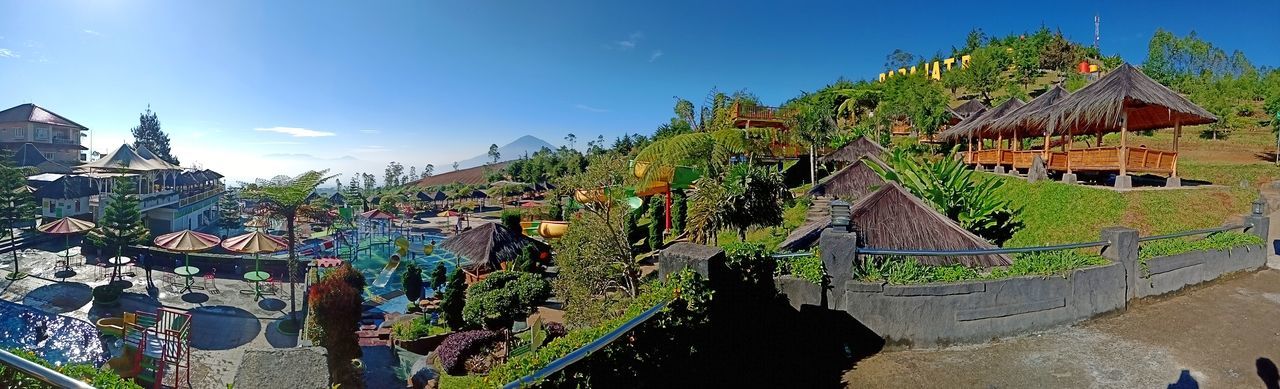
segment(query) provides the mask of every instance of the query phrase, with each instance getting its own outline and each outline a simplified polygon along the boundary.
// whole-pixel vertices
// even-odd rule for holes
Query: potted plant
[[[392,336],[400,347],[416,354],[424,355],[434,350],[450,332],[448,328],[431,322],[431,318],[427,315],[419,315],[412,319],[395,323],[392,327]]]
[[[92,292],[93,302],[94,305],[105,307],[111,307],[118,306],[120,298],[123,292],[122,288],[115,285],[108,284],[95,287]]]

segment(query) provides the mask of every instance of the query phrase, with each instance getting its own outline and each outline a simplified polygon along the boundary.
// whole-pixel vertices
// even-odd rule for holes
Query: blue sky
[[[277,1],[0,1],[0,106],[34,102],[92,128],[96,150],[118,147],[148,103],[157,112],[183,164],[198,163],[240,180],[328,167],[345,176],[360,170],[380,175],[388,160],[419,166],[433,162],[440,173],[452,162],[484,153],[489,143],[503,144],[527,133],[560,145],[566,133],[577,133],[580,146],[601,133],[608,139],[626,132],[647,133],[670,117],[674,95],[700,102],[712,86],[725,90],[749,89],[771,105],[843,77],[871,78],[883,68],[885,55],[897,48],[925,56],[961,45],[967,31],[977,26],[994,35],[1027,31],[1044,24],[1080,41],[1092,40],[1094,12],[1102,14],[1102,50],[1139,64],[1145,57],[1147,41],[1158,26],[1181,35],[1193,30],[1222,48],[1243,50],[1257,65],[1280,66],[1280,1],[1202,3],[1189,1],[1132,2],[1068,1],[1037,4],[1030,2],[848,2],[550,1],[389,1],[367,2]]]

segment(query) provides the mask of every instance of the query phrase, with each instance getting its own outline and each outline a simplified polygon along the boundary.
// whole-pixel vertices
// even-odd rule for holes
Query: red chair
[[[221,292],[217,289],[216,282],[216,268],[211,268],[210,271],[203,276],[204,284],[205,288],[212,293],[217,294]]]

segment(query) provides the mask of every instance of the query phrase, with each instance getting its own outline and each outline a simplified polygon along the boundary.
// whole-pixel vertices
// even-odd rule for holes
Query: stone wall
[[[1132,299],[1169,293],[1234,272],[1260,269],[1266,262],[1265,247],[1260,245],[1244,246],[1225,251],[1200,251],[1150,259],[1144,266],[1138,262],[1138,232],[1132,229],[1116,227],[1102,230],[1102,240],[1108,242],[1101,254],[1113,262],[1107,265],[1075,270],[1064,276],[1028,276],[1005,279],[941,284],[903,285],[858,282],[851,279],[851,266],[857,241],[856,233],[831,230],[823,232],[820,242],[824,264],[833,278],[830,285],[820,286],[792,277],[778,277],[774,282],[793,307],[811,305],[846,311],[853,318],[883,338],[890,347],[929,347],[963,343],[972,343],[1075,323],[1107,312],[1123,310]],[[1245,230],[1266,239],[1269,219],[1252,215],[1247,220],[1253,227]]]

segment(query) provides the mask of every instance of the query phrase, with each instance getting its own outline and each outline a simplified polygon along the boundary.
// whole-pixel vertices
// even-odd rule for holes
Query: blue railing
[[[13,369],[19,374],[33,378],[43,383],[59,388],[78,388],[93,389],[93,386],[87,384],[62,374],[56,371],[3,350],[0,350],[0,364]]]
[[[503,389],[513,389],[525,387],[538,382],[601,349],[631,330],[647,321],[656,315],[669,304],[669,301],[664,301],[643,312],[602,337],[598,338],[578,349],[573,351],[562,357],[553,361],[543,368],[517,380],[504,385]]]

